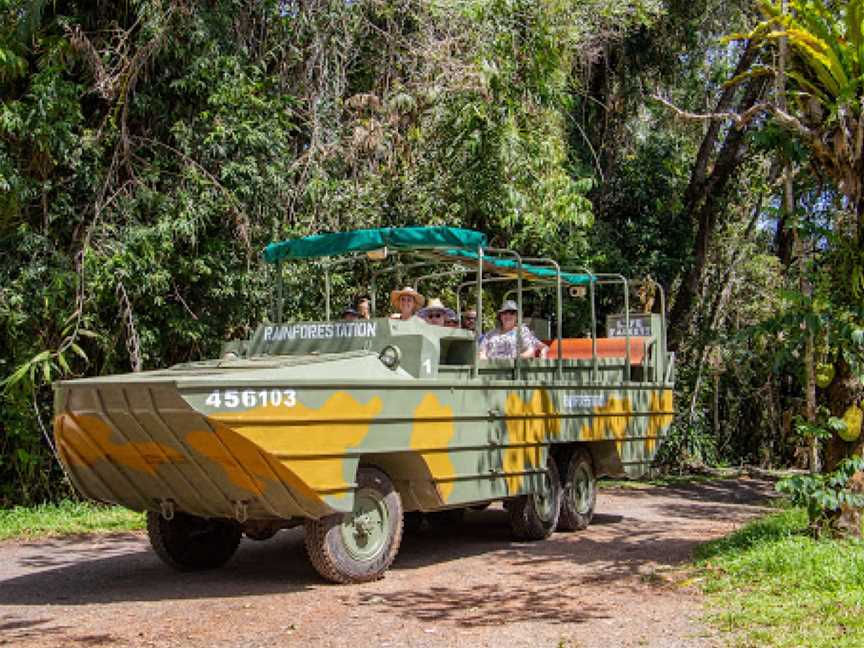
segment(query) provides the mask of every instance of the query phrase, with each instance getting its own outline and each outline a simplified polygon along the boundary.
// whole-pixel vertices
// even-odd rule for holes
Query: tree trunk
[[[842,358],[838,359],[835,378],[827,389],[827,398],[830,411],[833,416],[842,417],[847,408],[861,399],[864,394],[864,385],[853,375],[849,366]],[[845,442],[836,433],[828,441],[825,454],[825,472],[833,472],[842,460],[853,455],[862,455],[864,451],[864,438],[860,437],[856,442]],[[831,522],[836,531],[842,535],[860,537],[862,532],[861,525],[861,510],[844,506]],[[847,487],[854,491],[861,492],[864,488],[864,473],[859,472],[854,475]]]
[[[729,184],[742,162],[747,145],[744,131],[732,127],[728,132],[710,175],[703,179],[697,173],[702,162],[701,151],[685,197],[684,213],[696,214],[697,229],[693,252],[693,260],[686,272],[669,317],[670,327],[669,348],[677,348],[686,332],[692,306],[702,278],[707,259],[708,250],[716,228],[718,216],[723,206],[723,200]],[[764,78],[755,78],[749,83],[738,106],[738,112],[742,113],[751,107],[761,98],[767,83]]]

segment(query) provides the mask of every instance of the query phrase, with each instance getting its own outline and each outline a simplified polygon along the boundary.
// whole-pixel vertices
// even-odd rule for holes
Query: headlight
[[[396,345],[389,345],[384,347],[379,354],[380,361],[387,367],[392,370],[394,370],[398,367],[401,360],[401,351]]]

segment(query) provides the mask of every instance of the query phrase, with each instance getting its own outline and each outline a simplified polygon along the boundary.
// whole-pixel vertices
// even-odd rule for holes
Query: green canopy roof
[[[484,267],[498,274],[517,276],[519,269],[519,264],[514,260],[483,256]],[[557,272],[552,268],[533,265],[523,263],[521,267],[525,280],[556,280]],[[572,285],[582,285],[590,283],[593,279],[592,275],[561,272],[562,283]],[[452,249],[443,251],[444,256],[470,259],[474,261],[478,260],[478,253],[467,250]]]
[[[486,236],[479,232],[466,229],[441,226],[435,227],[415,227],[364,229],[347,232],[314,235],[270,244],[264,249],[263,255],[266,262],[273,263],[288,259],[306,259],[333,256],[356,252],[365,252],[385,248],[397,250],[448,249],[452,248],[476,250],[487,245]]]

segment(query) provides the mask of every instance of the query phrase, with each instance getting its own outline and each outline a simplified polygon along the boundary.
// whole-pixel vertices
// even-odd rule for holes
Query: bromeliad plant
[[[822,0],[789,0],[785,9],[780,1],[763,0],[760,6],[764,19],[747,34],[731,34],[728,40],[746,40],[759,47],[771,48],[782,39],[786,39],[791,55],[785,67],[785,74],[790,81],[789,112],[774,105],[759,106],[770,112],[781,126],[795,135],[810,149],[817,165],[836,182],[838,188],[850,201],[850,208],[858,217],[858,241],[861,237],[861,222],[864,217],[864,119],[862,113],[864,98],[864,0],[849,0],[831,3],[830,10]],[[778,74],[777,70],[766,66],[756,66],[731,81],[735,83],[753,75]]]

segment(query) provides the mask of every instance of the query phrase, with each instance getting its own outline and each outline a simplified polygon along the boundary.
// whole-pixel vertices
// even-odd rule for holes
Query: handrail
[[[517,313],[516,356],[514,362],[514,379],[518,381],[521,377],[521,355],[520,350],[522,346],[523,307],[522,298],[523,264],[521,255],[513,250],[487,247],[483,252],[493,252],[498,254],[509,255],[515,258],[517,265],[517,285],[518,289],[517,304],[518,309]],[[480,330],[478,334],[482,333],[482,312],[478,310],[478,322],[480,326]],[[479,287],[478,294],[482,294],[482,280]],[[478,267],[482,265],[482,260],[478,259]]]
[[[432,278],[444,276],[449,276],[469,273],[473,271],[471,268],[460,267],[457,269],[436,273],[423,275],[414,279],[414,289],[419,291],[419,285],[421,281]]]
[[[556,375],[559,380],[563,379],[563,358],[561,346],[561,340],[563,336],[563,325],[562,284],[561,269],[559,264],[555,260],[543,257],[528,257],[522,260],[534,264],[545,264],[554,268],[556,272],[556,279],[555,283],[556,291],[556,332],[559,342],[558,347],[557,368]]]
[[[599,278],[606,277],[615,281],[597,281],[601,285],[614,285],[618,283],[623,284],[625,325],[625,370],[624,383],[631,382],[631,369],[630,356],[631,346],[629,296],[628,280],[623,275],[615,273],[599,273],[594,276]]]
[[[537,292],[551,288],[555,288],[555,336],[559,341],[556,366],[558,379],[564,378],[564,354],[560,342],[563,338],[563,289],[567,283],[564,273],[577,272],[589,276],[592,364],[592,383],[599,381],[599,367],[597,351],[597,286],[621,284],[624,298],[624,332],[625,344],[624,383],[632,382],[631,291],[638,286],[647,285],[644,281],[631,281],[619,273],[593,273],[585,268],[564,267],[553,259],[542,257],[524,257],[514,250],[502,248],[478,247],[474,258],[447,259],[427,254],[423,250],[396,252],[391,255],[393,266],[373,269],[371,276],[371,308],[373,316],[377,315],[377,290],[379,278],[394,272],[400,273],[414,269],[449,265],[448,269],[433,273],[428,271],[412,280],[416,290],[423,282],[435,277],[467,275],[475,271],[471,264],[476,263],[476,279],[460,282],[455,291],[457,315],[461,318],[463,306],[462,289],[476,287],[477,321],[475,340],[475,352],[479,350],[479,341],[483,333],[483,288],[494,283],[514,282],[518,312],[517,323],[517,350],[521,351],[523,343],[522,330],[524,323],[524,294],[529,291]],[[650,375],[654,382],[669,381],[674,373],[675,354],[666,351],[666,338],[668,326],[666,310],[666,295],[663,286],[656,282],[650,285],[659,293],[660,307],[660,329],[655,340],[647,349],[649,356],[654,351],[653,366]],[[332,315],[332,273],[344,266],[368,259],[364,253],[339,258],[327,257],[318,260],[324,276],[325,318],[328,322]],[[284,317],[286,285],[283,260],[275,262],[276,275],[271,308],[279,322]],[[485,266],[490,261],[509,259],[516,262],[508,266],[509,276],[498,275],[493,267],[491,276],[484,278]],[[555,277],[535,278],[525,269],[528,264],[555,270]],[[525,373],[520,351],[514,360],[514,378],[518,380]],[[513,288],[504,294],[504,299],[512,299]],[[422,255],[416,262],[402,263],[403,259],[417,258]],[[646,371],[642,379],[649,378]]]
[[[599,380],[599,363],[597,353],[597,331],[596,308],[596,275],[588,269],[580,266],[571,267],[566,268],[566,272],[580,272],[584,274],[588,274],[590,278],[589,285],[589,295],[591,326],[592,354],[592,373],[591,380],[595,385]]]
[[[322,257],[317,261],[324,268],[325,290],[325,321],[331,321],[331,290],[330,271],[338,266],[345,265],[359,261],[367,261],[368,259],[365,254],[356,253],[343,257]],[[276,263],[283,263],[281,260]]]
[[[537,291],[547,288],[556,287],[556,336],[558,340],[563,339],[563,297],[562,290],[563,284],[561,275],[562,270],[558,263],[552,259],[541,257],[523,257],[521,261],[544,265],[556,269],[556,281],[540,280],[532,281],[530,287],[520,289],[517,277],[517,295],[529,291]],[[592,381],[597,382],[599,372],[596,350],[596,317],[592,308],[592,352],[593,362]],[[477,281],[464,281],[457,287],[456,292],[457,311],[461,318],[461,293],[463,288],[477,285]],[[556,372],[559,379],[563,377],[563,354],[559,343]],[[513,276],[498,276],[487,280],[483,283],[494,283],[514,281]],[[594,275],[590,270],[579,267],[578,271],[588,275],[591,279],[590,284],[593,293]],[[505,293],[505,299],[515,290],[511,289]],[[522,312],[522,305],[520,299],[520,317]],[[519,324],[521,331],[521,316]]]

